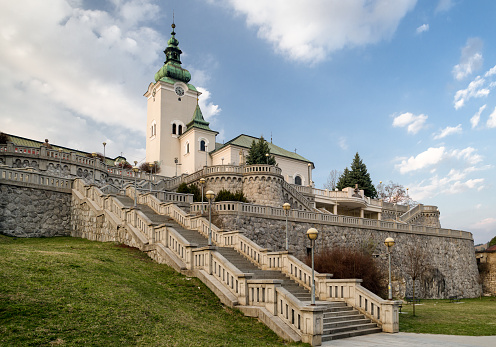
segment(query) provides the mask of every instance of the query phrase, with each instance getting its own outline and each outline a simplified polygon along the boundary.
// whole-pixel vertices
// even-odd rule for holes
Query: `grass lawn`
[[[276,334],[255,319],[243,316],[239,311],[223,306],[218,299],[205,285],[195,278],[189,278],[179,274],[169,267],[155,263],[140,251],[112,243],[103,243],[68,237],[33,239],[10,238],[0,235],[0,346],[51,346],[55,345],[78,346],[273,346],[287,345]]]
[[[462,299],[456,303],[450,303],[449,300],[421,300],[420,305],[415,305],[416,316],[412,316],[412,304],[403,304],[402,311],[405,313],[400,313],[400,332],[407,332],[455,335],[482,336],[496,335],[496,297],[483,297],[474,299]]]

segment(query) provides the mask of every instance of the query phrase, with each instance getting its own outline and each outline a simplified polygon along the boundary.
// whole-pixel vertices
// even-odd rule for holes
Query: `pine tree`
[[[336,187],[341,190],[346,187],[350,187],[354,188],[356,184],[358,184],[358,188],[364,191],[365,196],[371,197],[373,198],[377,197],[377,193],[366,167],[366,166],[362,161],[357,151],[355,156],[351,165],[351,171],[346,167],[339,179],[338,183]]]
[[[272,165],[276,165],[276,161],[274,156],[270,155],[270,150],[268,143],[264,139],[262,135],[258,141],[253,140],[253,141],[248,154],[246,158],[246,162],[248,165],[265,164]],[[267,158],[266,154],[269,154]]]

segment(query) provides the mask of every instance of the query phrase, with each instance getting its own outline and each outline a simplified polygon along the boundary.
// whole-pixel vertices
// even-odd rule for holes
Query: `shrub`
[[[189,185],[189,186],[185,183],[181,183],[178,188],[177,191],[179,193],[189,194],[193,194],[193,201],[196,202],[202,202],[201,191],[199,187],[193,184]],[[205,196],[204,196],[203,200],[204,202],[208,201]]]
[[[247,200],[244,195],[242,191],[238,191],[235,193],[233,193],[228,190],[222,189],[217,194],[215,198],[216,203],[217,202],[222,201],[234,201],[247,202]]]
[[[363,280],[362,286],[383,298],[387,298],[387,276],[379,267],[372,255],[366,251],[347,248],[334,247],[330,249],[326,247],[322,249],[319,253],[314,255],[314,263],[316,272],[333,274],[333,279],[349,279],[354,278]],[[306,256],[305,263],[311,267],[311,256]]]

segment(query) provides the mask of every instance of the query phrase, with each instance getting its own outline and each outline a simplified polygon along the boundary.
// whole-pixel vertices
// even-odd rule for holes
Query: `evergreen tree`
[[[264,139],[262,135],[258,141],[253,140],[253,141],[248,154],[246,160],[247,165],[265,164],[272,165],[276,165],[276,161],[274,156],[270,155],[270,149],[268,143]],[[268,159],[266,154],[269,154]]]
[[[346,187],[350,187],[354,188],[356,183],[358,184],[358,188],[364,191],[365,196],[371,197],[373,198],[377,197],[377,193],[366,167],[366,166],[362,161],[357,151],[355,156],[351,165],[351,171],[346,167],[343,173],[340,177],[338,183],[336,187],[341,190]]]

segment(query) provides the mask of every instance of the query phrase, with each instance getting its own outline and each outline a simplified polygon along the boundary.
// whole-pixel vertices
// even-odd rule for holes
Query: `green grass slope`
[[[113,243],[103,243],[68,237],[60,238],[25,239],[7,237],[0,235],[0,345],[5,346],[185,346],[276,346],[285,345],[284,341],[264,325],[252,318],[245,317],[238,311],[223,306],[215,295],[199,280],[183,276],[167,266],[155,263],[140,251]]]

